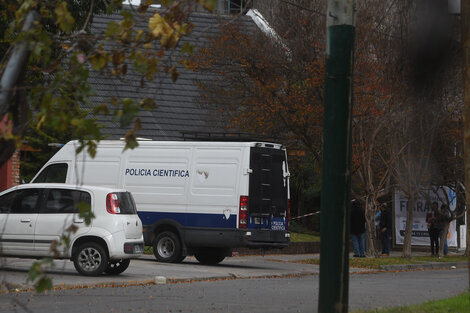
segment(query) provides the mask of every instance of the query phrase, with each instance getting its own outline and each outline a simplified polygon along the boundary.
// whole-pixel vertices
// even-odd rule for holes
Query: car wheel
[[[181,262],[183,258],[182,253],[181,243],[177,235],[170,231],[166,231],[158,234],[153,242],[153,252],[156,258],[159,262],[172,263],[176,263]]]
[[[119,259],[121,260],[114,261],[110,261],[108,264],[107,268],[105,269],[105,273],[109,275],[117,275],[123,272],[128,268],[130,263],[130,259]]]
[[[199,248],[195,253],[195,257],[201,264],[208,265],[213,265],[217,264],[221,262],[225,259],[226,253],[225,249],[215,248]]]
[[[74,266],[79,273],[86,276],[98,276],[104,272],[108,265],[108,258],[107,254],[105,250],[100,244],[94,242],[91,242],[80,245],[73,257]]]

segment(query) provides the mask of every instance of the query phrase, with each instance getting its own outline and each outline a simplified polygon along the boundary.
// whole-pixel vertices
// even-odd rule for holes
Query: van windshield
[[[131,193],[127,192],[119,192],[120,193],[117,193],[119,202],[120,212],[119,214],[137,214],[135,203]]]

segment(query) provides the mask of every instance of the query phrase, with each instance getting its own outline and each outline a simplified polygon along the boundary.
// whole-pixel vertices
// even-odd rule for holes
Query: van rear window
[[[137,214],[135,203],[131,193],[127,192],[119,192],[118,194],[117,192],[120,209],[120,213],[118,214]]]

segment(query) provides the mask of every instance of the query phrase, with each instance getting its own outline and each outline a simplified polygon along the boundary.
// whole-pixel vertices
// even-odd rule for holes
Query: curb
[[[381,266],[380,270],[389,271],[402,271],[410,270],[433,269],[451,269],[464,268],[468,268],[468,262],[428,262],[430,263],[412,264],[387,265]]]

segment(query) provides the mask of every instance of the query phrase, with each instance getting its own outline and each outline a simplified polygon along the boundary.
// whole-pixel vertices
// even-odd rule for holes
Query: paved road
[[[288,278],[261,278],[208,281],[162,285],[133,286],[113,288],[72,289],[49,292],[45,294],[23,293],[0,294],[0,312],[33,312],[38,313],[71,312],[194,312],[316,312],[318,297],[318,275],[300,277]],[[418,303],[428,300],[446,297],[468,290],[467,269],[457,269],[455,270],[436,270],[407,272],[355,274],[350,275],[350,309],[384,307]]]
[[[288,262],[297,259],[305,259],[319,256],[309,255],[269,255],[267,256],[252,256],[228,258],[216,266],[207,266],[199,264],[193,257],[189,257],[181,264],[168,264],[156,262],[154,256],[145,256],[132,261],[130,266],[123,274],[116,276],[84,277],[78,274],[74,268],[72,262],[60,260],[55,262],[55,267],[47,271],[52,278],[55,284],[68,286],[101,284],[105,283],[124,284],[129,284],[153,281],[156,276],[163,276],[170,282],[190,280],[199,280],[233,278],[266,277],[296,275],[311,275],[319,273],[319,266]],[[20,286],[25,284],[28,271],[34,260],[11,258],[6,258],[0,269],[0,279]]]

